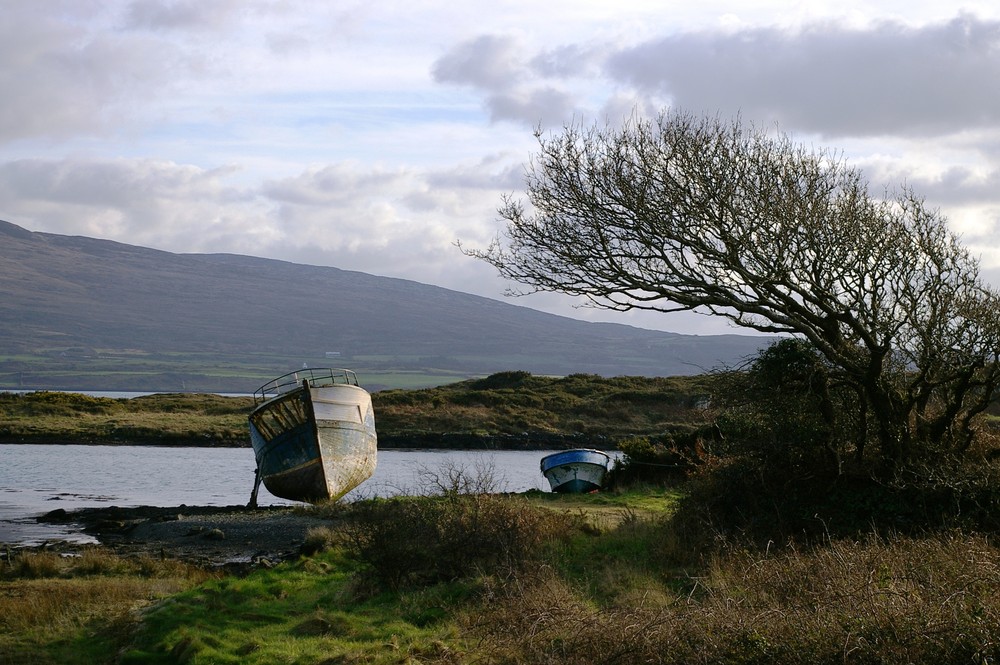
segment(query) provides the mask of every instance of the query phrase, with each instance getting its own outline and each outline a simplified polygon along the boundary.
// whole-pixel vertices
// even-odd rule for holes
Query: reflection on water
[[[146,446],[0,445],[0,543],[36,544],[49,540],[92,540],[64,526],[34,523],[34,517],[59,508],[70,510],[85,507],[110,506],[246,505],[253,486],[255,463],[251,448],[190,448]],[[449,486],[457,470],[467,478],[488,480],[488,491],[519,491],[548,488],[538,468],[539,459],[552,451],[379,450],[375,476],[347,495],[346,499],[432,492],[437,485]],[[294,504],[272,495],[262,486],[257,500],[260,506]]]

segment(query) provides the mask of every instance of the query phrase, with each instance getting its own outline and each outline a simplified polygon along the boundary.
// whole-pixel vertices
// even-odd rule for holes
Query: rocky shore
[[[330,524],[327,520],[306,514],[299,507],[268,507],[251,509],[241,506],[181,506],[172,507],[113,507],[87,508],[71,511],[55,510],[39,518],[41,522],[79,525],[85,533],[93,536],[103,545],[123,556],[141,554],[182,559],[199,565],[238,568],[267,566],[298,555],[310,529]]]

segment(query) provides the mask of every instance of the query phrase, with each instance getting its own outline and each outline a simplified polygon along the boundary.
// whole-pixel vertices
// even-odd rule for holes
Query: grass
[[[337,552],[327,552],[242,579],[230,578],[209,582],[175,597],[148,613],[132,647],[122,656],[121,663],[307,663],[332,662],[400,663],[454,653],[460,640],[453,625],[443,619],[440,608],[465,595],[461,585],[441,585],[431,589],[398,594],[359,595],[355,590],[358,565]]]
[[[342,363],[358,372],[368,386],[378,389],[419,388],[466,379],[470,373],[430,366],[420,358],[359,358],[329,359],[311,354],[289,356],[260,353],[235,354],[150,352],[131,349],[89,349],[54,347],[30,353],[0,354],[0,390],[33,389],[39,387],[65,390],[162,391],[250,393],[270,379],[302,366],[319,367]]]
[[[124,559],[99,548],[88,548],[71,557],[48,551],[10,553],[0,568],[0,663],[111,663],[120,648],[126,644],[141,619],[141,611],[152,603],[203,582],[211,576],[206,571],[171,560],[161,561],[148,558]]]
[[[9,441],[92,443],[139,443],[242,446],[248,443],[247,415],[252,405],[252,398],[236,398],[207,394],[163,394],[127,399],[100,398],[70,393],[36,392],[26,394],[0,393],[0,436]]]
[[[510,436],[528,444],[552,435],[590,446],[608,446],[625,437],[695,427],[709,416],[695,405],[708,390],[706,377],[651,378],[623,377],[608,379],[592,375],[560,377],[533,376],[525,372],[504,372],[483,378],[457,382],[433,388],[381,391],[372,394],[380,439],[402,445],[422,435],[459,434],[482,442],[498,435]],[[253,406],[252,398],[199,393],[163,393],[129,399],[96,398],[80,394],[39,391],[23,394],[0,392],[0,441],[15,442],[246,446],[250,444],[246,418]]]
[[[728,540],[709,550],[692,550],[672,524],[678,491],[651,487],[583,496],[448,493],[307,509],[328,519],[299,559],[241,577],[194,574],[176,562],[116,560],[105,556],[67,558],[50,553],[16,556],[3,568],[0,662],[173,663],[667,663],[985,663],[1000,657],[996,628],[1000,623],[1000,550],[991,536],[954,529],[912,537],[871,534],[861,539],[831,539],[808,546],[753,547]],[[462,533],[488,545],[473,556],[459,545]],[[415,574],[399,577],[383,573],[403,566]],[[509,556],[488,556],[499,548]]]

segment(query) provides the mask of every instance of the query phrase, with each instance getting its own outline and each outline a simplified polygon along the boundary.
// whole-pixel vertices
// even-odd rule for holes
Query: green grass
[[[357,375],[362,386],[378,385],[384,389],[418,389],[452,383],[466,379],[466,375],[458,373],[429,371],[423,372],[360,370]]]
[[[210,582],[176,596],[147,613],[133,647],[126,652],[120,663],[246,663],[337,662],[402,663],[425,656],[457,650],[461,639],[440,608],[463,600],[464,592],[459,585],[446,585],[399,595],[384,593],[371,597],[360,596],[353,590],[358,565],[337,552],[329,552],[240,578],[229,578]]]
[[[636,593],[659,596],[672,595],[670,579],[685,569],[687,554],[675,552],[677,545],[666,524],[684,493],[673,487],[641,486],[626,490],[575,495],[532,491],[524,494],[531,505],[560,513],[566,521],[575,520],[579,527],[568,540],[553,540],[550,544],[549,559],[562,580],[568,581],[590,604],[602,606],[631,602]],[[674,562],[675,568],[667,562]]]

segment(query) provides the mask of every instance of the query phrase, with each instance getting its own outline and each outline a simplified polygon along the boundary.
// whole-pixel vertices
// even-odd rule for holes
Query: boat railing
[[[331,368],[313,368],[294,371],[267,382],[254,392],[255,404],[259,404],[272,398],[300,387],[304,381],[314,388],[340,384],[359,385],[355,372],[351,370]]]

